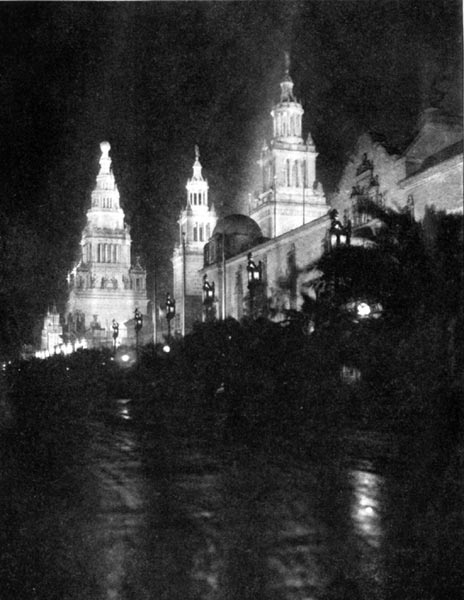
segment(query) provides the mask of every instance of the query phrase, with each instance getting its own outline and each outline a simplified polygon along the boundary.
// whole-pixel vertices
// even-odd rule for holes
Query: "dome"
[[[212,264],[223,258],[227,259],[237,255],[250,249],[263,241],[262,231],[256,222],[248,216],[241,214],[231,214],[219,220],[208,243],[205,246],[204,262],[205,266]]]
[[[223,234],[227,236],[232,236],[236,235],[241,236],[245,236],[251,240],[256,240],[262,238],[262,233],[260,228],[256,222],[247,215],[239,214],[231,214],[219,220],[213,232],[212,237]]]

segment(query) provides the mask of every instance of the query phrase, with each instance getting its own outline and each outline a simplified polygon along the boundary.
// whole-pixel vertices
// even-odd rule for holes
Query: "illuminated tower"
[[[193,323],[197,320],[201,320],[202,312],[202,281],[198,272],[203,266],[203,251],[205,244],[211,236],[217,220],[215,209],[208,204],[208,184],[202,173],[202,167],[199,160],[199,148],[195,145],[195,161],[193,165],[193,176],[187,181],[187,202],[179,217],[179,240],[174,250],[173,259],[173,292],[176,303],[176,315],[175,330],[183,335],[190,330]]]
[[[316,161],[317,153],[310,133],[304,143],[302,136],[302,118],[304,111],[293,92],[293,82],[289,73],[290,63],[286,53],[285,74],[280,84],[281,90],[280,99],[271,112],[273,123],[273,136],[270,144],[264,144],[262,149],[260,163],[262,174],[262,191],[257,198],[251,200],[250,215],[259,225],[265,237],[274,238],[326,214],[328,209],[321,185],[317,183],[316,172]]]
[[[71,338],[86,338],[91,346],[111,345],[113,318],[119,323],[119,343],[132,343],[134,335],[133,328],[128,326],[128,321],[132,319],[136,308],[145,314],[147,305],[146,288],[146,272],[137,258],[134,265],[131,265],[131,238],[128,227],[124,221],[124,212],[120,206],[119,193],[111,166],[111,160],[109,156],[110,144],[102,141],[101,146],[100,170],[96,180],[96,185],[91,195],[91,205],[87,212],[87,222],[81,238],[81,257],[68,276],[68,284],[70,289],[67,310],[68,332]]]

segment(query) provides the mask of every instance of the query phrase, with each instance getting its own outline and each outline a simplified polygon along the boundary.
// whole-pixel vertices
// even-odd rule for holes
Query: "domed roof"
[[[255,239],[262,238],[262,233],[260,228],[256,222],[247,215],[239,214],[231,214],[219,220],[213,232],[213,237],[219,234],[230,235],[237,235],[246,236],[253,240]]]

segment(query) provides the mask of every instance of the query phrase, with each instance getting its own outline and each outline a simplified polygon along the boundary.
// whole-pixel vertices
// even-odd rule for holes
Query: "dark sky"
[[[358,134],[367,129],[384,135],[390,146],[402,149],[411,138],[420,108],[441,98],[448,111],[461,113],[462,33],[461,1],[450,0],[319,0],[293,1],[237,2],[96,2],[0,3],[0,114],[2,158],[0,230],[6,241],[2,284],[11,304],[19,303],[18,281],[8,291],[11,278],[21,281],[35,301],[20,314],[37,311],[55,298],[62,299],[62,283],[76,251],[98,166],[99,142],[106,139],[111,142],[113,164],[136,251],[142,253],[151,277],[156,266],[159,288],[167,288],[177,215],[185,200],[185,182],[191,174],[194,144],[199,143],[204,171],[209,180],[211,199],[226,212],[239,211],[248,192],[253,190],[260,145],[270,132],[270,109],[278,97],[284,50],[290,50],[295,91],[305,107],[304,134],[310,129],[319,152],[319,178],[330,191]],[[20,240],[30,239],[23,256]]]

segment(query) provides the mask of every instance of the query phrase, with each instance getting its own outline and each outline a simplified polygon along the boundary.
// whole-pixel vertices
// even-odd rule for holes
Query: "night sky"
[[[0,107],[2,174],[0,179],[2,252],[1,299],[27,334],[36,318],[52,301],[64,302],[64,279],[75,257],[98,167],[99,143],[106,138],[111,144],[114,171],[132,234],[134,251],[141,254],[149,272],[150,289],[156,269],[158,294],[163,295],[169,286],[170,258],[177,231],[176,220],[185,200],[185,183],[191,175],[195,144],[199,144],[204,173],[210,183],[210,196],[221,214],[244,210],[246,195],[256,187],[256,163],[263,140],[270,137],[270,110],[278,97],[284,50],[290,50],[295,91],[305,110],[304,135],[310,130],[319,153],[318,174],[327,192],[333,188],[358,134],[368,129],[384,136],[390,148],[402,150],[411,139],[420,109],[438,101],[447,111],[462,114],[462,25],[460,0],[322,0],[298,2],[283,0],[276,2],[98,2],[0,3]]]

